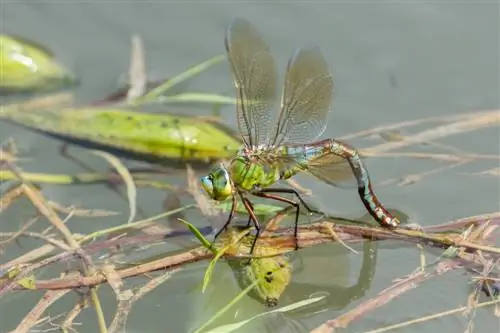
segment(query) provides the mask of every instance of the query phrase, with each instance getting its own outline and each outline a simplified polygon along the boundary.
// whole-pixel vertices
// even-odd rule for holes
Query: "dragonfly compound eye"
[[[212,173],[212,183],[215,200],[224,200],[232,194],[232,188],[229,175],[225,168],[219,168]]]
[[[214,194],[213,184],[213,180],[211,176],[211,175],[203,177],[200,180],[203,188],[210,197],[213,198]]]

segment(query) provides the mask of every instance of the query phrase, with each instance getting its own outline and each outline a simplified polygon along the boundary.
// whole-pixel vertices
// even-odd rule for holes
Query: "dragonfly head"
[[[201,178],[201,182],[202,186],[207,193],[210,197],[210,198],[218,201],[222,201],[232,195],[233,189],[232,183],[228,172],[224,166],[220,166],[215,168],[206,176]]]

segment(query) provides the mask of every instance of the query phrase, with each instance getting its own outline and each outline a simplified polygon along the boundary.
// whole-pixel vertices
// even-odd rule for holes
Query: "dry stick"
[[[4,241],[0,241],[0,245],[1,245],[21,236],[29,237],[42,240],[52,245],[52,249],[58,247],[65,251],[69,251],[72,249],[63,242],[54,238],[46,236],[42,234],[34,232],[24,232],[25,227],[24,225],[22,230],[15,232],[0,232],[0,238],[9,238]],[[0,269],[4,266],[0,265]],[[39,251],[39,249],[36,250]]]
[[[302,247],[307,247],[333,241],[331,233],[324,231],[332,227],[338,237],[344,241],[362,241],[367,237],[379,239],[392,239],[416,243],[424,243],[441,248],[456,247],[466,247],[468,251],[474,251],[479,249],[500,259],[500,249],[472,243],[462,239],[461,234],[441,235],[432,235],[412,230],[400,230],[394,232],[381,228],[368,227],[351,225],[339,225],[323,222],[301,227],[299,234],[299,240]],[[189,251],[163,258],[137,266],[117,271],[122,279],[158,270],[181,266],[186,263],[200,261],[212,257],[211,253],[200,247]],[[44,281],[40,280],[36,281],[36,289],[50,289],[73,288],[96,285],[106,281],[106,276],[99,276],[57,279]],[[262,237],[262,240],[277,248],[275,255],[283,254],[293,250],[295,245],[292,229],[278,230],[275,235]],[[247,257],[233,253],[228,256]],[[115,242],[105,241],[109,244],[118,244],[120,240]],[[20,286],[14,286],[13,289],[20,289]],[[87,248],[87,252],[91,251]]]
[[[48,200],[48,204],[56,211],[64,213],[71,213],[75,216],[94,217],[103,217],[119,215],[122,213],[112,211],[97,209],[79,209],[72,205],[67,207],[61,205],[55,202],[49,201]]]
[[[146,294],[152,291],[166,281],[175,273],[180,270],[178,269],[173,269],[153,279],[140,288],[134,294],[130,289],[123,293],[125,297],[119,300],[116,313],[111,324],[108,329],[110,333],[121,332],[125,332],[125,326],[128,315],[130,313],[133,303],[140,299]]]
[[[359,153],[364,157],[404,157],[422,159],[427,159],[444,161],[455,162],[465,161],[484,160],[492,160],[496,161],[500,160],[500,156],[492,154],[453,154],[433,153],[411,152],[389,152],[385,153],[381,152],[375,152],[370,149],[372,148],[365,148],[363,149],[358,149]]]
[[[22,178],[14,166],[9,165],[9,169],[13,172],[18,174],[19,179],[23,181],[23,186],[25,194],[39,211],[43,215],[61,232],[69,246],[83,259],[82,268],[85,276],[91,276],[94,272],[93,266],[90,258],[81,250],[79,245],[73,237],[70,231],[61,219],[47,203],[45,199],[41,193],[31,185],[28,185]],[[104,315],[100,303],[96,289],[91,288],[90,290],[91,296],[96,312],[101,333],[107,332]]]
[[[117,271],[122,279],[136,276],[155,271],[173,268],[192,262],[195,262],[207,259],[212,257],[212,253],[201,247],[193,250],[161,259],[134,267],[124,269]],[[36,288],[45,289],[61,289],[76,288],[88,286],[94,286],[103,283],[107,281],[104,275],[74,278],[67,278],[50,280],[44,281],[39,279],[36,283]],[[15,285],[14,289],[19,289]]]
[[[36,222],[38,221],[39,217],[35,217],[25,223],[24,223],[18,231],[10,233],[1,233],[0,231],[0,238],[8,238],[5,240],[1,240],[0,243],[0,247],[7,245],[13,241],[14,241],[20,236]]]
[[[472,113],[468,113],[459,115],[449,115],[445,116],[431,117],[420,119],[401,122],[377,127],[366,130],[361,131],[351,134],[340,137],[340,139],[345,140],[349,140],[360,137],[364,137],[386,131],[404,128],[421,124],[428,122],[454,122],[462,120],[468,120],[473,119],[477,117],[490,116],[500,113],[500,110],[488,110],[484,111],[480,111]],[[429,139],[424,140],[428,141]]]
[[[29,263],[32,262],[53,252],[56,247],[52,245],[46,244],[38,248],[32,250],[4,264],[0,265],[0,272],[8,268]],[[24,268],[22,273],[30,273],[28,272],[24,272]]]
[[[394,285],[382,291],[376,296],[363,302],[351,310],[333,320],[328,320],[320,326],[311,331],[311,333],[334,333],[336,328],[344,328],[348,326],[348,324],[365,314],[378,308],[388,303],[397,297],[408,291],[417,287],[417,285],[432,277],[438,276],[444,273],[461,267],[452,260],[447,260],[438,264],[432,273],[427,273],[419,268],[415,273],[411,274],[406,278],[398,282]]]
[[[500,124],[500,110],[482,115],[474,115],[474,117],[469,119],[441,126],[428,130],[423,131],[414,135],[406,136],[404,141],[390,142],[375,146],[366,150],[372,153],[380,152],[384,152],[409,146],[409,145],[416,144],[456,134],[463,133],[481,128],[483,128]]]
[[[22,186],[20,185],[13,188],[8,191],[1,197],[0,198],[0,213],[1,213],[7,209],[13,202],[21,196],[22,196],[24,192]]]
[[[131,40],[132,44],[131,56],[129,68],[129,87],[126,98],[127,102],[131,101],[143,95],[146,91],[147,82],[144,49],[143,45],[142,40],[139,35],[133,35]]]
[[[458,260],[450,259],[437,263],[433,272],[429,273],[420,268],[406,278],[397,282],[396,284],[380,292],[377,296],[362,303],[352,310],[332,320],[326,322],[312,331],[312,333],[329,333],[334,332],[336,328],[343,328],[347,327],[349,323],[355,320],[368,312],[378,308],[386,304],[397,297],[411,289],[416,288],[418,284],[432,277],[439,276],[446,272],[459,268],[466,267],[465,262],[471,260],[476,263],[475,255],[468,255],[463,253],[459,255]],[[484,240],[486,237],[491,236],[491,231],[487,227],[483,228],[480,225],[479,229],[485,232],[484,234],[474,233],[474,238],[481,238]]]
[[[73,308],[68,314],[62,324],[60,325],[61,331],[65,332],[69,329],[74,325],[74,321],[79,314],[86,308],[88,307],[88,302],[86,296],[79,301],[79,302],[75,304]]]
[[[417,143],[424,143],[442,137],[465,132],[484,127],[496,125],[500,123],[500,111],[495,111],[480,115],[475,114],[467,119],[453,123],[441,126],[412,135],[403,137],[400,141],[385,143],[368,149],[360,150],[361,154],[365,156],[408,156],[422,158],[444,159],[451,160],[453,159],[458,162],[449,167],[454,167],[475,160],[482,158],[499,160],[500,156],[496,155],[490,155],[460,154],[455,156],[446,154],[425,154],[403,153],[394,154],[392,153],[379,154],[382,152],[400,148]],[[446,169],[447,168],[439,168],[426,173],[413,175],[414,178],[436,173]],[[407,178],[411,181],[411,176]],[[390,182],[390,180],[385,182]]]
[[[364,333],[381,333],[396,329],[398,329],[409,326],[414,324],[421,323],[434,319],[441,318],[445,316],[451,315],[458,314],[468,309],[466,306],[463,306],[458,308],[422,317],[404,322],[369,331],[363,332]],[[475,309],[481,308],[493,305],[500,303],[500,299],[496,299],[498,300],[493,300],[480,303],[474,306]]]
[[[461,161],[438,168],[433,169],[425,172],[415,174],[407,175],[403,177],[386,179],[378,184],[380,186],[384,185],[388,185],[392,183],[398,183],[399,186],[412,184],[420,180],[424,177],[439,173],[443,171],[452,169],[470,162],[471,161]]]
[[[29,332],[33,326],[35,326],[40,318],[44,313],[50,306],[52,304],[66,294],[72,290],[66,289],[68,290],[53,290],[47,291],[40,301],[37,304],[23,319],[16,329],[10,333],[18,333]]]
[[[500,224],[500,212],[496,212],[483,214],[462,218],[449,222],[441,224],[430,226],[424,227],[424,230],[428,232],[436,232],[449,231],[455,229],[467,228],[471,225],[477,225],[485,222],[486,221],[492,221],[493,223]]]
[[[335,231],[343,241],[362,241],[364,237],[376,237],[380,239],[391,239],[407,241],[417,243],[424,241],[440,248],[450,246],[450,240],[441,235],[445,239],[434,238],[422,233],[409,230],[401,230],[409,235],[405,236],[392,233],[385,229],[353,225],[337,225],[325,222],[300,227],[299,241],[305,247],[332,241],[331,234],[324,234],[325,226],[334,226]],[[135,268],[139,274],[158,269],[181,265],[189,262],[198,261],[210,256],[201,250],[197,255],[188,255],[184,253],[159,260],[152,263],[144,264]],[[163,235],[153,236],[137,236],[116,240],[109,240],[84,247],[87,253],[92,253],[110,247],[132,245],[142,242],[150,242],[156,239],[162,239]],[[76,281],[66,281],[62,280],[52,281],[38,281],[37,288],[59,288],[81,286],[102,283],[105,279],[95,278]],[[291,230],[277,230],[277,236],[266,237],[266,241],[280,248],[279,255],[291,250],[294,245]],[[75,251],[61,253],[24,268],[21,274],[27,274],[32,271],[58,261],[67,260]],[[473,221],[474,216],[449,223],[454,227],[458,228],[481,222]],[[479,215],[477,219],[486,219],[500,225],[500,213]],[[442,224],[435,227],[427,227],[423,230],[434,230],[445,231],[451,229]],[[9,287],[14,290],[20,288],[12,282],[11,286],[3,286],[3,293]],[[127,276],[135,275],[128,269]],[[455,237],[462,241],[461,237],[455,233]],[[445,241],[447,245],[443,245],[440,241]],[[452,241],[451,245],[457,245]]]

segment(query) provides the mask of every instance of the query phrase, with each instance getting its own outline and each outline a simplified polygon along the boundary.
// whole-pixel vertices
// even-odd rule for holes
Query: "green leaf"
[[[211,244],[195,226],[188,222],[182,219],[177,219],[181,222],[185,224],[188,228],[200,242],[204,247],[211,251],[215,254],[217,254],[217,250],[211,247]]]
[[[55,60],[53,54],[42,46],[28,40],[18,37],[4,35],[0,35],[0,89],[19,91],[52,89],[57,86],[76,83],[75,76]]]
[[[91,150],[92,153],[107,160],[116,170],[117,172],[122,178],[126,186],[130,212],[129,215],[128,224],[132,223],[135,218],[137,207],[137,190],[132,176],[129,171],[121,161],[116,157],[106,152],[95,150]]]

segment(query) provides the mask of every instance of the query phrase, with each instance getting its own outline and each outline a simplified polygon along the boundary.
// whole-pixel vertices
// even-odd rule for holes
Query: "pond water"
[[[271,46],[282,73],[289,57],[297,47],[313,42],[320,46],[332,69],[336,88],[333,108],[324,137],[343,137],[355,132],[399,122],[437,116],[447,116],[499,109],[500,4],[494,1],[464,1],[340,2],[235,2],[85,1],[10,1],[2,3],[2,33],[14,33],[48,46],[82,80],[75,92],[76,102],[83,103],[102,98],[116,89],[126,73],[130,55],[130,36],[138,33],[143,39],[149,76],[153,79],[169,77],[224,51],[224,30],[234,16],[243,16],[258,26]],[[294,260],[300,264],[293,276],[292,289],[284,298],[284,302],[295,302],[311,295],[329,295],[328,300],[312,310],[286,315],[275,315],[243,331],[282,332],[307,331],[353,307],[367,297],[373,296],[390,285],[394,279],[411,273],[420,263],[417,247],[379,246],[374,276],[364,269],[358,284],[364,249],[358,246],[357,256],[338,246],[327,245],[300,251]],[[403,212],[409,221],[427,225],[442,223],[467,216],[498,211],[500,194],[498,176],[478,176],[473,174],[498,167],[498,160],[482,160],[423,176],[414,183],[405,186],[387,181],[421,173],[451,164],[430,159],[394,158],[369,158],[366,162],[380,199],[387,207]],[[135,305],[127,325],[127,332],[188,332],[208,319],[234,297],[238,290],[230,271],[222,265],[217,265],[215,282],[204,295],[199,287],[207,264],[203,262],[188,267]],[[428,282],[350,325],[346,332],[362,332],[465,305],[469,291],[468,278],[458,271]],[[58,142],[9,124],[0,123],[0,142],[10,137],[33,159],[21,164],[28,171],[76,173],[82,170],[58,154]],[[104,185],[80,186],[43,185],[43,192],[49,199],[63,204],[120,211],[127,215],[127,203]],[[308,177],[299,177],[300,183],[313,190],[315,202],[330,214],[358,218],[365,214],[356,192],[328,187]],[[468,153],[499,154],[499,126],[443,138],[439,143],[454,146]],[[0,333],[12,330],[42,293],[10,295],[0,300]],[[225,62],[192,81],[189,90],[233,95],[231,78]],[[400,329],[396,332],[465,332],[468,318],[457,314]],[[266,310],[252,299],[246,299],[217,323],[221,324],[248,318]],[[151,215],[160,213],[165,194],[154,190],[139,190],[139,206]],[[124,222],[122,217],[97,219],[76,219],[71,226],[73,231],[83,233]],[[500,332],[500,323],[490,310],[478,309],[475,320],[475,332]],[[11,230],[31,215],[27,202],[25,207],[17,205],[2,216],[2,231]],[[88,310],[76,320],[85,324],[75,327],[80,332],[97,332],[94,311]],[[100,291],[106,313],[113,314],[114,298],[112,290],[103,286]],[[76,299],[74,295],[57,303],[50,312],[53,316],[70,308]],[[383,143],[379,136],[352,140],[357,147],[368,147]],[[76,147],[73,152],[89,158],[93,167],[104,169],[108,165]],[[231,106],[221,110],[225,122],[235,127],[235,112]],[[432,146],[411,146],[405,152],[432,152]],[[197,107],[194,112],[200,115],[210,115],[210,107]],[[175,173],[168,181],[179,184],[185,173]],[[14,247],[10,247],[0,262],[15,256]],[[438,251],[426,253],[428,263],[437,258]],[[438,125],[424,124],[419,131]],[[199,220],[199,216],[192,214],[188,218]]]

